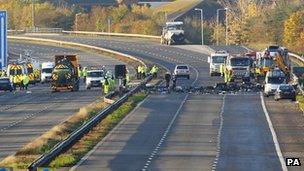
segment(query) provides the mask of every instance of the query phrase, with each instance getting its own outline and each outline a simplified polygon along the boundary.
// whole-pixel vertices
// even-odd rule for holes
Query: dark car
[[[288,84],[280,84],[275,93],[274,99],[277,101],[280,99],[291,99],[293,101],[297,100],[296,99],[296,92],[293,86]]]
[[[4,91],[8,91],[12,92],[13,91],[13,87],[11,82],[9,78],[3,77],[5,78],[0,78],[0,92],[1,90]]]

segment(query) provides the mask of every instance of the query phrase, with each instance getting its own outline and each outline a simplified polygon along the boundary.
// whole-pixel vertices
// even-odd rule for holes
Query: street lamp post
[[[197,8],[195,8],[196,11],[200,11],[201,15],[201,33],[202,45],[204,45],[204,27],[203,29],[204,26],[203,21],[204,23],[203,9]]]
[[[219,12],[222,11],[227,11],[227,8],[223,8],[225,9],[217,9],[217,28],[216,41],[216,45],[219,45],[219,21],[220,23],[219,18]],[[227,21],[226,23],[226,32],[227,30]],[[226,16],[227,18],[227,15]]]
[[[35,29],[35,7],[34,0],[32,0],[32,28]]]
[[[226,45],[228,45],[228,8],[225,8],[226,13],[225,17],[226,16],[225,18],[226,22],[225,21],[226,25],[226,33],[225,37],[226,41]]]
[[[82,14],[81,13],[77,13],[75,16],[75,31],[78,31],[78,16]]]

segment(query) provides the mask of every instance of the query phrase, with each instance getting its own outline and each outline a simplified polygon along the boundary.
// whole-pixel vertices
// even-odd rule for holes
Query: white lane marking
[[[220,122],[220,126],[218,130],[218,134],[217,136],[218,140],[217,145],[217,150],[215,159],[212,166],[212,171],[215,171],[217,166],[218,160],[220,155],[221,143],[221,134],[223,127],[224,118],[223,117],[225,105],[226,93],[223,97],[223,103],[222,101],[221,111],[219,116]]]
[[[135,112],[141,105],[142,104],[147,100],[149,96],[147,96],[144,100],[139,103],[138,104],[129,114],[114,127],[100,142],[96,144],[92,150],[91,150],[83,157],[81,159],[78,163],[71,168],[70,167],[69,171],[73,171],[77,169],[80,165],[90,157],[98,148],[99,147],[110,137],[113,133],[114,132],[124,123],[125,123],[128,118],[132,116]]]
[[[185,101],[186,102],[189,95],[190,94],[187,94],[181,103],[178,109],[174,115],[174,116],[168,126],[163,134],[163,135],[156,147],[155,147],[153,151],[150,155],[144,166],[141,170],[144,171],[147,169],[151,162],[154,156],[158,153],[159,149],[163,142],[166,138],[168,133],[171,129],[175,121],[181,110],[184,105]]]
[[[167,135],[171,129],[176,119],[180,112],[180,111],[184,105],[185,101],[186,102],[189,95],[190,94],[187,94],[181,103],[178,109],[174,115],[174,116],[168,126],[164,133],[159,142],[153,151],[150,155],[146,162],[144,166],[141,170],[144,171],[146,171],[151,163],[155,155],[157,155],[158,152],[162,144],[163,144],[167,137]],[[194,67],[190,65],[190,67],[194,69],[196,73],[196,77],[194,81],[192,82],[191,86],[192,86],[197,82],[199,73],[197,69]]]
[[[271,132],[273,141],[275,146],[276,152],[280,162],[282,170],[284,171],[288,171],[286,164],[285,166],[285,161],[281,151],[279,143],[271,120],[265,104],[264,98],[262,93],[260,93],[261,102],[262,106],[266,119],[268,123],[269,128]]]

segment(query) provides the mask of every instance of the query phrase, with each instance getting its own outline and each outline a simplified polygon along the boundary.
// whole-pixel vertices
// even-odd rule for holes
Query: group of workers
[[[137,79],[144,79],[148,74],[148,68],[147,66],[143,66],[139,65],[137,68]],[[149,74],[153,75],[154,78],[157,78],[157,75],[159,68],[155,65],[154,64],[149,73]]]
[[[19,82],[20,91],[21,90],[23,89],[28,90],[28,86],[30,82],[30,79],[28,75],[24,74],[25,75],[21,75],[23,76],[19,78],[17,76],[13,76],[13,77],[12,81],[14,90],[16,90],[16,88]],[[21,79],[21,83],[20,81]]]

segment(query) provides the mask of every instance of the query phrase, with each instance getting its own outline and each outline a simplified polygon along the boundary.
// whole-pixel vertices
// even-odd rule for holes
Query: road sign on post
[[[0,70],[6,68],[7,64],[7,11],[0,11]]]

